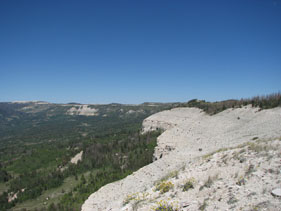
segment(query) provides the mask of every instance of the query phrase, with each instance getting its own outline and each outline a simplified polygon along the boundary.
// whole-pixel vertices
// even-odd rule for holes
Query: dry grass
[[[174,188],[174,184],[171,182],[163,181],[159,183],[156,185],[156,191],[160,191],[161,193],[165,193]]]

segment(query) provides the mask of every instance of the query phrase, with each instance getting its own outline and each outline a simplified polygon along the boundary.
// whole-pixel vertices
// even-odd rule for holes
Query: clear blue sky
[[[108,103],[112,102],[129,103],[141,103],[145,101],[169,102],[174,101],[186,101],[195,98],[213,101],[234,98],[248,97],[259,94],[265,94],[281,91],[281,0],[158,0],[88,0],[0,0],[0,101],[31,100],[40,100],[54,102]]]

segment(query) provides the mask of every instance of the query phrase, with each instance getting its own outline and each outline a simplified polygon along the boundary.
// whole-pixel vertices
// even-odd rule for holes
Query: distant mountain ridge
[[[75,137],[79,134],[79,130],[84,130],[86,129],[81,127],[81,122],[87,123],[89,126],[93,126],[89,135],[96,129],[104,127],[104,128],[111,127],[108,125],[117,125],[121,121],[130,123],[137,121],[141,122],[146,117],[154,113],[177,106],[177,103],[168,103],[155,106],[151,106],[146,104],[134,105],[110,104],[106,105],[82,104],[58,104],[39,101],[17,101],[15,102],[0,102],[0,146],[13,143],[8,140],[14,140],[16,137],[22,141],[28,138],[28,142],[34,142],[40,133],[40,140],[42,137],[51,137],[60,139],[60,134],[64,133],[67,136],[71,136]]]

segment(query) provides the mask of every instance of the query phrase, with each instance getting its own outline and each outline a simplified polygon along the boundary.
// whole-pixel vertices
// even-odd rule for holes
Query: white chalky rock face
[[[68,115],[77,115],[90,116],[94,116],[98,115],[98,109],[92,108],[87,105],[80,105],[82,106],[75,107],[71,107],[67,112]]]
[[[228,109],[215,115],[211,116],[196,108],[178,108],[158,113],[151,116],[143,121],[143,132],[145,132],[159,128],[166,130],[157,139],[158,145],[155,150],[155,161],[133,173],[122,180],[106,185],[88,197],[82,207],[82,211],[95,210],[107,211],[132,210],[132,207],[123,204],[125,199],[129,194],[141,192],[152,188],[155,182],[172,171],[178,170],[183,166],[197,158],[222,148],[233,147],[243,143],[251,141],[257,137],[261,139],[275,138],[281,136],[281,108],[259,111],[259,109],[248,106],[242,108],[232,109]]]
[[[80,152],[73,157],[70,162],[74,164],[77,164],[79,160],[80,162],[82,159],[83,151],[82,151]]]

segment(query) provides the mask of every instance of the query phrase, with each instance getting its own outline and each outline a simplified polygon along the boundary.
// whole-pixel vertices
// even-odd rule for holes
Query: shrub
[[[160,183],[156,185],[156,190],[162,192],[160,193],[165,193],[167,192],[174,187],[174,184],[171,182],[164,181],[160,182]]]
[[[149,195],[148,193],[144,192],[136,192],[138,193],[128,194],[126,197],[123,202],[123,206],[131,202],[132,200],[133,202],[133,207],[137,207],[139,203],[146,200]]]
[[[163,205],[165,206],[160,206],[155,209],[155,211],[177,211],[177,209],[175,209],[170,205]]]
[[[194,187],[194,183],[193,185],[194,181],[195,180],[191,179],[187,181],[186,182],[183,187],[183,191],[188,191],[189,189],[193,189]]]
[[[162,201],[158,202],[157,203],[158,206],[153,210],[156,211],[179,211],[179,210],[178,208],[174,208],[173,204],[169,204],[168,202],[160,200]]]
[[[136,199],[137,195],[138,194],[128,194],[125,199],[124,198],[123,205],[124,205],[128,204],[130,201]]]

